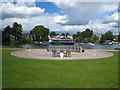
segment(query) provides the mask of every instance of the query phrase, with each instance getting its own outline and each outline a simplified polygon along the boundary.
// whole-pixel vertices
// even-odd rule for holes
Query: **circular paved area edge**
[[[113,56],[113,53],[107,52],[104,50],[91,50],[93,49],[89,50],[86,49],[84,53],[80,52],[82,53],[74,52],[72,52],[70,57],[66,57],[62,58],[58,57],[52,57],[52,52],[50,52],[45,49],[28,49],[26,50],[16,51],[11,53],[11,55],[18,57],[27,58],[31,59],[35,59],[50,60],[76,60],[87,59],[91,59],[104,58]]]

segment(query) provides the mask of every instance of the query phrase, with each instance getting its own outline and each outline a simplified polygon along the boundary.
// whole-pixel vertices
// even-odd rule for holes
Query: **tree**
[[[76,42],[77,34],[73,34],[73,38],[76,43],[77,41]]]
[[[77,32],[76,34],[73,34],[73,37],[76,42],[82,42],[82,39],[81,32]]]
[[[56,35],[61,35],[57,33]]]
[[[87,42],[88,38],[92,38],[93,32],[93,31],[88,28],[86,30],[81,33],[82,40],[83,42]]]
[[[88,29],[86,29],[86,30],[81,33],[81,34],[84,39],[87,38],[92,38],[93,32],[92,30]]]
[[[103,34],[100,39],[100,43],[103,44],[106,40],[106,36]]]
[[[66,33],[66,38],[69,34],[70,33]]]
[[[36,41],[48,41],[49,29],[44,27],[45,26],[39,25],[37,26],[36,26],[29,32],[36,37]]]
[[[102,44],[107,40],[108,40],[112,41],[114,37],[113,38],[113,33],[110,31],[109,31],[104,34],[102,36],[100,40],[101,45]]]
[[[57,35],[56,32],[54,32],[54,31],[50,33],[51,38],[52,36],[56,36]]]
[[[99,37],[95,35],[92,37],[92,38],[94,42],[95,43],[99,43]]]
[[[105,33],[106,39],[107,40],[111,40],[112,41],[114,39],[113,34],[111,31],[109,31]]]
[[[84,42],[89,42],[90,43],[91,42],[92,43],[96,42],[91,38],[85,38]]]
[[[92,38],[93,32],[93,31],[88,28],[84,31],[82,32],[77,32],[77,34],[74,34],[73,37],[76,42],[88,42],[92,41],[93,42]]]
[[[83,40],[82,33],[81,32],[77,32],[77,39],[76,37],[77,42],[82,42]]]
[[[62,37],[63,36],[66,34],[62,33]]]
[[[77,34],[77,37],[81,36],[81,32],[77,32],[76,36]]]
[[[18,22],[14,22],[13,24],[12,31],[12,35],[15,36],[15,40],[17,40],[21,39],[22,33],[22,25],[17,23]]]
[[[2,41],[5,42],[10,43],[10,36],[12,33],[12,28],[9,26],[8,26],[4,28],[4,31],[2,31]]]
[[[13,25],[13,27],[8,26],[4,28],[4,31],[2,31],[2,38],[3,44],[10,44],[10,42],[12,46],[13,41],[11,43],[11,39],[12,41],[13,39],[15,43],[15,40],[20,40],[22,36],[22,25],[17,23],[18,22],[14,22]]]

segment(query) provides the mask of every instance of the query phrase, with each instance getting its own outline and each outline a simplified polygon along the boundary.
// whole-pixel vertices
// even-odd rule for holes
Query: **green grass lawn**
[[[114,56],[112,57],[100,59],[88,60],[67,60],[69,61],[61,60],[57,61],[53,60],[44,60],[30,59],[26,59],[13,56],[10,55],[11,51],[12,52],[16,50],[3,50],[3,88],[117,88],[118,86],[118,52],[113,50]]]

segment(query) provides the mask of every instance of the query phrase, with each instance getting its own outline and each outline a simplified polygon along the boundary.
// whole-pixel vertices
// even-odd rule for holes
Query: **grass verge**
[[[113,51],[114,56],[106,58],[89,60],[70,60],[66,61],[48,60],[43,60],[29,59],[21,58],[9,55],[12,52],[16,50],[3,50],[2,54],[3,58],[3,88],[117,88],[118,86],[118,53],[117,51]]]

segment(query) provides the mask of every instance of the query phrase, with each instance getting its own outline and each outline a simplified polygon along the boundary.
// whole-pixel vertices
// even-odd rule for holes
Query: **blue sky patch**
[[[39,7],[43,9],[44,7],[45,9],[45,13],[54,13],[63,14],[61,9],[57,7],[54,3],[50,2],[35,2],[37,8],[38,7]]]

